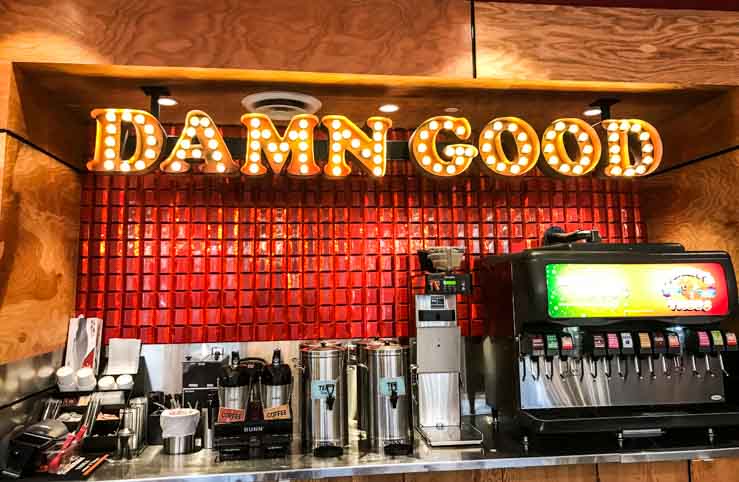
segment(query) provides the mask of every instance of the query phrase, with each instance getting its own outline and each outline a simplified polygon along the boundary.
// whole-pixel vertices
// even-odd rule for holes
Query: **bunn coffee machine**
[[[419,251],[421,266],[426,272],[425,293],[415,296],[416,327],[414,378],[415,405],[414,409],[417,430],[431,447],[444,446],[479,445],[482,441],[482,434],[473,426],[462,421],[460,397],[463,380],[461,357],[462,340],[457,318],[457,295],[470,294],[471,282],[469,273],[458,273],[464,252],[461,248],[442,247]]]
[[[510,365],[510,376],[495,375],[497,386],[487,386],[489,401],[503,400],[507,391],[515,394],[512,406],[498,405],[499,411],[513,415],[527,436],[581,432],[613,432],[622,447],[624,438],[660,436],[669,430],[705,429],[711,443],[718,428],[739,425],[739,409],[726,401],[725,378],[728,374],[723,356],[738,349],[736,334],[722,330],[720,323],[737,312],[737,285],[731,262],[726,252],[689,252],[678,244],[602,244],[596,231],[571,233],[551,232],[543,247],[509,255],[487,257],[482,264],[482,286],[490,332],[495,338],[511,340],[514,359]]]

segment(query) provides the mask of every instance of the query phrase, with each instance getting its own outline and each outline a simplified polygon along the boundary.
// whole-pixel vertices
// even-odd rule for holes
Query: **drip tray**
[[[454,446],[479,445],[483,442],[483,438],[482,434],[478,429],[471,425],[463,422],[460,426],[419,427],[418,431],[430,447],[450,447]]]
[[[520,410],[518,415],[522,425],[534,433],[544,434],[597,432],[650,429],[704,428],[712,427],[739,426],[739,407],[726,404],[717,404],[708,406],[652,407],[574,408],[562,409]]]

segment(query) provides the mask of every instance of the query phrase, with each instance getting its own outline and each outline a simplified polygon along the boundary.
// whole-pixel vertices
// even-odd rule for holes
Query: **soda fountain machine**
[[[510,376],[495,375],[496,385],[486,387],[488,398],[502,414],[512,416],[523,430],[525,446],[530,436],[582,432],[612,432],[622,447],[625,438],[658,436],[688,428],[705,430],[712,444],[717,429],[739,425],[739,408],[726,400],[726,380],[729,375],[724,356],[739,349],[735,333],[722,329],[721,323],[737,313],[737,285],[731,261],[726,252],[688,251],[679,244],[602,244],[596,230],[566,234],[556,230],[547,233],[543,247],[508,255],[486,257],[482,263],[482,286],[491,336],[511,341]]]

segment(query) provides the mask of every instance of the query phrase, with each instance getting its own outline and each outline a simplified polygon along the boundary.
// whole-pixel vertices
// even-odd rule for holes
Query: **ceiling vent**
[[[241,102],[247,111],[251,113],[259,113],[267,115],[271,120],[279,122],[287,122],[294,116],[300,114],[314,114],[321,108],[322,104],[317,98],[309,95],[295,92],[273,91],[268,91],[249,95],[243,98]]]

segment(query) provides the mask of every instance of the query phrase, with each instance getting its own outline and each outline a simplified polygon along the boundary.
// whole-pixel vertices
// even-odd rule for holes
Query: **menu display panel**
[[[554,263],[546,265],[546,277],[548,313],[551,318],[615,318],[660,317],[723,316],[729,314],[729,302],[727,282],[723,266],[719,263],[611,264]]]

